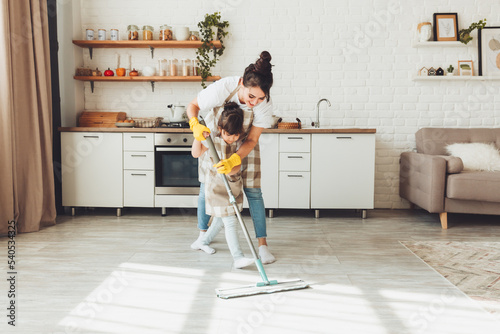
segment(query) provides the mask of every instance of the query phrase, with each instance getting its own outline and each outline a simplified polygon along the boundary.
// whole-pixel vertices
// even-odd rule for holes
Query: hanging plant
[[[478,29],[478,30],[484,28],[486,24],[486,18],[483,20],[481,20],[476,23],[472,23],[467,29],[461,29],[459,32],[459,39],[463,44],[467,44],[473,39],[470,35],[470,34],[473,30]]]
[[[206,79],[213,74],[211,74],[211,69],[215,66],[219,59],[223,55],[225,48],[223,42],[223,38],[227,36],[228,32],[224,31],[225,28],[230,27],[228,21],[221,21],[221,15],[219,11],[212,14],[205,14],[204,20],[200,21],[198,24],[201,36],[202,46],[198,48],[196,52],[199,63],[199,69],[202,80],[201,84],[203,88],[206,88]],[[221,49],[213,49],[212,42],[214,40],[220,40],[221,45]]]

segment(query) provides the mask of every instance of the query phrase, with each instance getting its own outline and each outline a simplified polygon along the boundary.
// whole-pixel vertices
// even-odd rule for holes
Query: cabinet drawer
[[[310,153],[280,153],[280,164],[279,171],[310,171]]]
[[[154,133],[123,133],[124,147],[124,151],[154,151]]]
[[[310,172],[280,172],[279,187],[279,208],[287,208],[308,209],[310,206]]]
[[[126,151],[128,152],[124,152],[124,169],[148,170],[154,170],[154,152],[130,152]]]
[[[279,149],[280,152],[310,152],[310,134],[280,134],[280,138]]]
[[[154,207],[154,171],[124,171],[124,198],[123,200],[124,206],[139,207]]]

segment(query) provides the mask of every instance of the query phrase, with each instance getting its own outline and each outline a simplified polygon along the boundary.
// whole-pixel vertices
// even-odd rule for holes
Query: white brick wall
[[[375,202],[376,208],[401,208],[407,205],[398,197],[399,167],[398,163],[400,152],[414,149],[414,133],[423,126],[478,127],[500,127],[500,81],[413,82],[411,78],[421,66],[447,67],[452,63],[456,69],[458,59],[473,59],[477,74],[477,33],[473,33],[474,41],[467,47],[437,48],[415,48],[411,46],[417,24],[423,21],[431,21],[434,12],[458,12],[459,29],[486,17],[490,26],[500,26],[500,4],[495,0],[423,0],[419,1],[361,0],[287,0],[265,1],[222,0],[212,1],[190,0],[83,0],[81,7],[82,35],[74,38],[81,39],[85,28],[117,28],[125,39],[127,24],[153,25],[157,32],[161,23],[174,26],[187,25],[193,30],[206,13],[220,10],[230,25],[226,52],[213,73],[220,76],[241,75],[245,67],[256,59],[262,50],[269,50],[273,58],[275,82],[271,92],[276,106],[275,114],[293,120],[297,117],[308,124],[314,116],[315,103],[321,98],[329,98],[333,105],[328,110],[323,103],[321,110],[321,124],[342,127],[372,127],[377,129]],[[90,93],[90,85],[85,82],[85,108],[89,110],[122,110],[133,116],[165,116],[165,105],[175,102],[188,103],[202,87],[197,83],[156,83],[154,94],[149,83],[95,83],[95,93]],[[147,49],[94,49],[94,60],[89,59],[87,50],[83,50],[85,66],[98,67],[103,70],[108,67],[115,68],[115,53],[128,54],[132,56],[132,66],[139,69],[146,65],[156,66],[159,58],[195,58],[195,50],[169,49],[156,49],[153,61]]]

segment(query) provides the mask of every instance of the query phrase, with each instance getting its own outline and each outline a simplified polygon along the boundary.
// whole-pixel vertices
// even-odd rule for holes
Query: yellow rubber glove
[[[241,165],[241,159],[239,155],[235,153],[233,154],[232,154],[230,158],[218,161],[220,162],[213,166],[217,168],[217,172],[221,174],[226,174],[230,173],[233,168],[239,165]]]
[[[192,117],[189,122],[190,128],[193,132],[193,135],[196,140],[201,141],[206,140],[206,139],[203,134],[203,132],[207,132],[210,133],[210,129],[207,127],[199,123],[197,117]]]

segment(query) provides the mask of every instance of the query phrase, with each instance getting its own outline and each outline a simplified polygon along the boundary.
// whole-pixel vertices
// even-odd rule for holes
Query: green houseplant
[[[198,24],[201,36],[202,46],[198,48],[196,52],[199,65],[200,76],[202,77],[202,87],[206,89],[206,84],[205,84],[207,77],[211,76],[211,68],[215,66],[219,59],[223,55],[225,48],[223,42],[223,38],[227,36],[228,32],[223,29],[229,27],[228,21],[222,21],[220,12],[215,12],[212,14],[205,14],[204,20],[200,21]],[[213,48],[212,43],[213,40],[220,40],[221,46],[220,50]]]
[[[481,29],[485,27],[486,23],[486,17],[484,20],[480,20],[476,23],[472,23],[467,29],[461,29],[459,32],[459,39],[461,43],[467,44],[473,39],[470,35],[471,32],[476,29]]]

